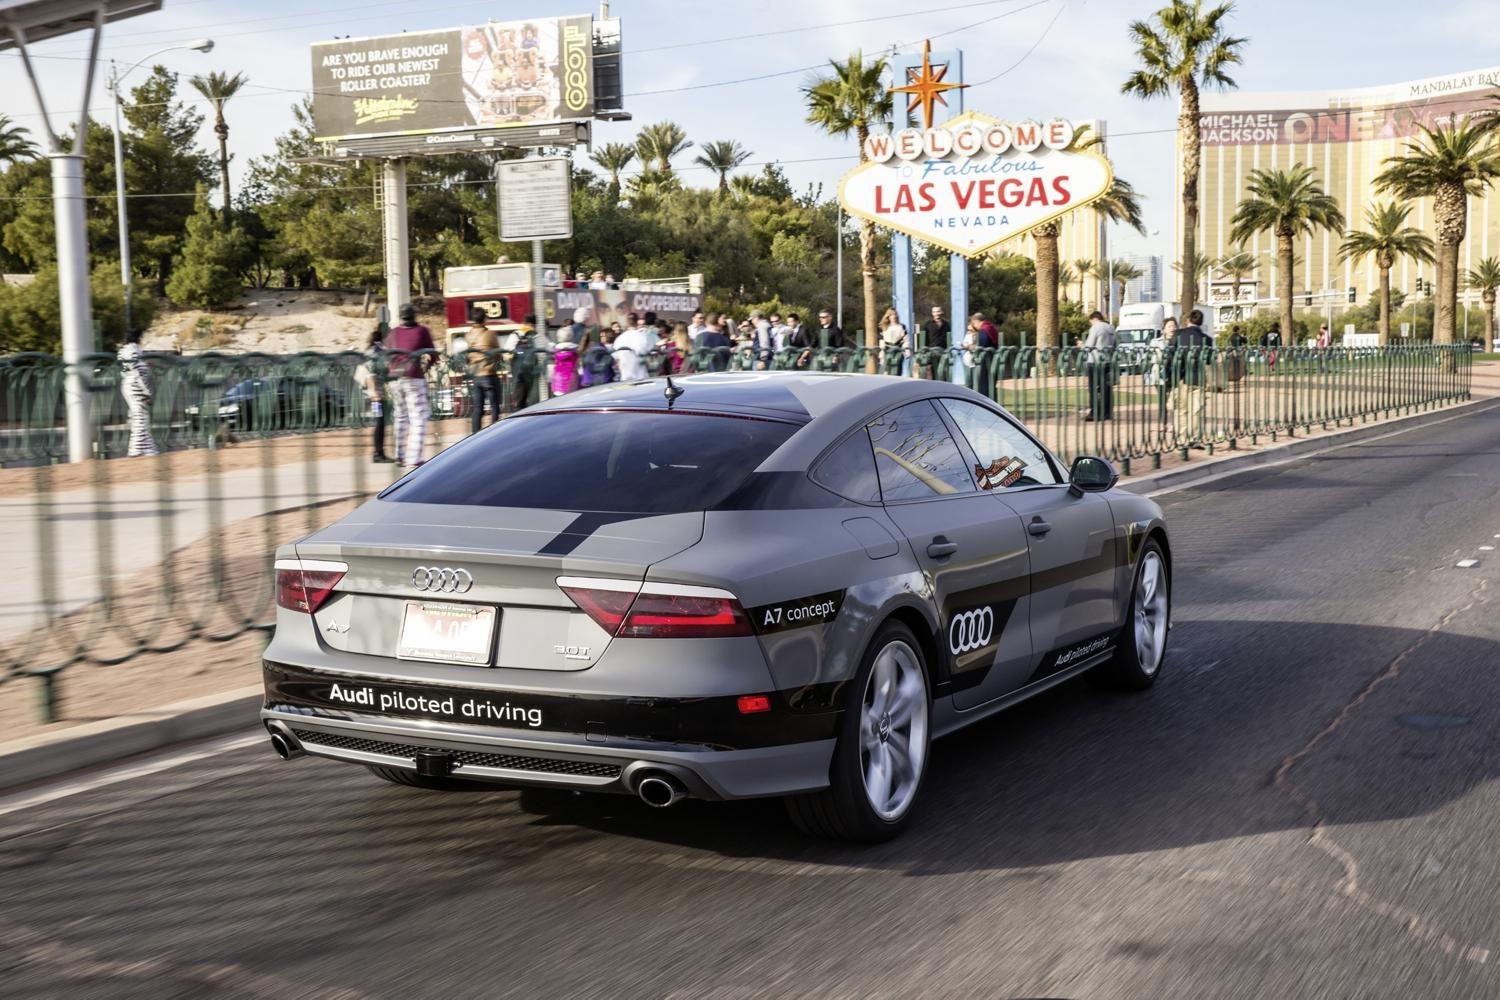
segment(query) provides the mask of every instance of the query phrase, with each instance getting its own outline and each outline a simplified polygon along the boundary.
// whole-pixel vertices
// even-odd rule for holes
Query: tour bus
[[[532,280],[532,265],[525,263],[498,263],[486,265],[446,268],[444,274],[444,289],[448,352],[454,351],[453,339],[468,327],[473,310],[477,308],[486,315],[486,325],[501,335],[515,331],[534,310],[534,288]],[[559,265],[542,264],[543,289],[556,289],[562,286]]]

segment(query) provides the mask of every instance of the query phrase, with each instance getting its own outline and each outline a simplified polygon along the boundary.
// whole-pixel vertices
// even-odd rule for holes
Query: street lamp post
[[[146,62],[166,52],[182,49],[208,53],[214,46],[214,41],[206,38],[184,44],[169,46],[152,53],[120,73],[114,60],[110,61],[110,76],[106,87],[111,92],[114,118],[113,141],[116,184],[121,277],[124,295],[124,320],[127,333],[132,327],[132,286],[128,220],[126,205],[123,148],[121,125],[121,99],[118,85],[123,78]]]

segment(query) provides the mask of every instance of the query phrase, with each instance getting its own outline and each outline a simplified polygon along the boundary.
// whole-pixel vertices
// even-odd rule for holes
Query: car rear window
[[[509,418],[445,451],[381,495],[385,499],[402,502],[662,514],[711,509],[740,487],[761,462],[801,427],[797,423],[700,413],[592,411],[543,413]]]

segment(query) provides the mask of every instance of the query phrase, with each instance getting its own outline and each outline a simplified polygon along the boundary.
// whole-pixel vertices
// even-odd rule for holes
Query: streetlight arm
[[[119,81],[141,66],[160,55],[171,51],[182,50],[193,50],[206,53],[212,50],[214,44],[211,39],[201,39],[193,42],[173,45],[162,48],[142,58],[122,72],[115,72],[112,62],[112,72],[109,87],[118,97],[117,88]]]

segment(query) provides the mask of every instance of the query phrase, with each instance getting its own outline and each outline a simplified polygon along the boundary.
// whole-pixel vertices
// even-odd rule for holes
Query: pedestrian
[[[1158,392],[1158,423],[1164,430],[1167,420],[1167,406],[1171,391],[1176,383],[1173,362],[1178,323],[1175,317],[1167,316],[1163,322],[1162,335],[1156,360],[1156,372],[1155,379]]]
[[[510,368],[513,412],[529,405],[537,394],[537,383],[544,370],[542,349],[534,330],[535,314],[528,314],[523,325],[518,329],[510,353]]]
[[[753,362],[752,366],[757,369],[768,369],[774,351],[774,347],[770,323],[763,312],[756,310],[751,312],[745,332],[752,351]]]
[[[1265,354],[1269,370],[1274,371],[1281,344],[1281,333],[1278,322],[1273,321],[1266,332],[1260,337],[1260,345]]]
[[[1229,381],[1237,382],[1243,379],[1246,370],[1245,361],[1245,349],[1249,341],[1238,323],[1232,326],[1228,342],[1230,350],[1227,365],[1227,377]]]
[[[116,355],[121,367],[120,383],[121,393],[128,411],[129,435],[127,457],[159,455],[151,430],[151,406],[154,395],[154,380],[150,365],[145,357],[141,344],[143,333],[139,328],[128,332]]]
[[[625,331],[613,344],[621,381],[630,382],[650,377],[647,360],[656,343],[658,332],[654,314],[647,313],[650,322]]]
[[[471,311],[469,332],[467,336],[469,365],[472,378],[471,396],[472,400],[471,433],[476,433],[480,430],[486,408],[490,410],[492,424],[501,418],[501,396],[499,378],[496,372],[496,365],[499,348],[499,338],[495,331],[489,328],[483,310],[476,308]]]
[[[370,334],[366,349],[362,385],[370,404],[370,413],[372,421],[372,462],[386,464],[394,461],[386,453],[384,445],[386,428],[384,409],[384,388],[388,371],[384,348],[384,329],[378,324]]]
[[[1318,365],[1320,373],[1327,373],[1327,359],[1328,351],[1331,346],[1331,335],[1327,323],[1322,323],[1320,327],[1316,342],[1318,353]]]
[[[1203,440],[1204,430],[1203,423],[1205,412],[1204,375],[1213,341],[1202,329],[1203,313],[1195,308],[1188,315],[1189,324],[1178,329],[1174,341],[1173,364],[1175,385],[1173,391],[1174,422],[1179,442],[1185,446],[1190,441]]]
[[[1088,389],[1088,407],[1082,416],[1085,421],[1100,421],[1112,419],[1113,366],[1116,343],[1116,330],[1107,321],[1102,312],[1095,310],[1089,315],[1090,327],[1084,343],[1085,370]]]
[[[722,371],[727,370],[734,343],[725,331],[726,317],[719,314],[712,314],[709,318],[707,329],[697,337],[695,345],[699,352],[708,352],[706,362],[708,371]],[[694,369],[703,370],[704,362],[694,362]]]
[[[940,305],[933,305],[930,311],[930,319],[923,324],[924,352],[924,362],[921,367],[921,377],[930,378],[934,377],[935,360],[941,358],[948,351],[952,330],[951,323],[946,319],[944,307]]]
[[[783,349],[790,349],[795,346],[793,342],[802,336],[803,328],[799,314],[790,311],[786,318],[786,330],[782,345]]]
[[[815,370],[827,370],[836,368],[842,361],[844,356],[842,352],[848,348],[847,338],[841,328],[835,321],[832,311],[825,308],[818,313],[818,327],[811,332],[811,352],[805,355],[805,366]]]
[[[557,342],[553,359],[552,379],[550,388],[553,395],[563,395],[578,388],[579,376],[579,363],[580,345],[570,339],[572,333],[564,333],[564,339]]]
[[[434,359],[435,346],[429,328],[418,323],[415,309],[409,302],[400,308],[401,323],[391,331],[388,348],[395,357],[394,366],[397,370],[395,410],[396,464],[414,468],[423,464],[427,429],[430,412],[426,374]]]
[[[888,374],[905,374],[905,363],[909,356],[909,337],[907,331],[894,308],[888,308],[882,316],[879,331],[879,342],[881,351],[880,368]]]
[[[694,347],[694,342],[687,325],[682,323],[677,323],[672,330],[671,342],[666,352],[665,374],[677,374],[692,371],[691,360]]]
[[[619,376],[616,370],[615,339],[612,330],[601,330],[597,342],[591,342],[582,350],[579,360],[579,387],[590,387],[618,381]],[[629,331],[633,334],[639,331]]]
[[[690,322],[686,327],[689,337],[696,341],[697,337],[707,328],[707,324],[704,312],[700,310],[693,313]]]

